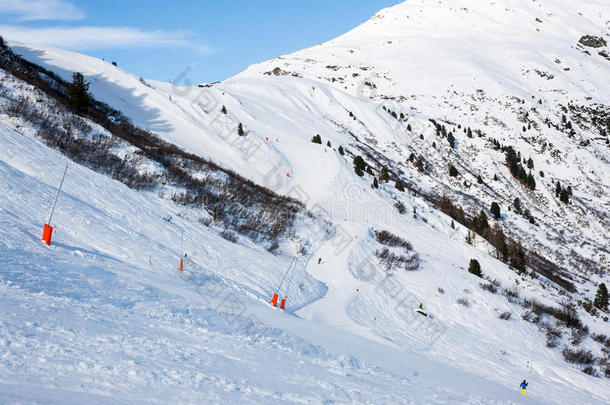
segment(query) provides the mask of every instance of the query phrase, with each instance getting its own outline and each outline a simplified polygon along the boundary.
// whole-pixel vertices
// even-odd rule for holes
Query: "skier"
[[[527,389],[528,384],[526,380],[523,380],[523,381],[520,386],[521,390],[521,394],[527,396],[526,387]]]
[[[319,265],[321,262],[321,258],[319,258],[318,263]]]

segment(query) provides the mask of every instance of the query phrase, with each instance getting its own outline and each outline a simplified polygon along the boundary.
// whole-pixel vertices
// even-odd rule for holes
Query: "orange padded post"
[[[179,267],[180,271],[183,271],[183,259],[180,259],[179,263]]]
[[[285,297],[281,299],[280,304],[280,308],[284,310],[285,310],[286,297]]]
[[[276,293],[275,293],[272,298],[270,302],[274,307],[277,307],[278,294]]]
[[[43,230],[42,241],[43,241],[48,245],[50,245],[53,228],[49,225],[48,224],[44,224]]]

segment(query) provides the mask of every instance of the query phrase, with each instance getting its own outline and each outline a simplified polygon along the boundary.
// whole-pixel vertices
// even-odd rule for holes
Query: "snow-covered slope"
[[[175,205],[161,192],[137,192],[78,165],[71,166],[55,221],[59,228],[54,247],[44,248],[36,240],[63,166],[63,158],[34,139],[37,127],[3,113],[1,117],[2,226],[6,231],[0,239],[2,322],[0,326],[0,397],[12,402],[169,402],[239,402],[438,403],[516,403],[519,399],[517,385],[524,377],[531,381],[530,403],[603,403],[610,395],[606,380],[585,375],[560,354],[577,333],[547,314],[531,323],[532,309],[523,299],[535,299],[549,306],[591,297],[597,282],[608,275],[608,140],[583,119],[579,125],[567,103],[608,106],[610,60],[577,44],[583,34],[608,37],[603,1],[574,2],[568,12],[564,2],[473,2],[407,2],[381,12],[360,27],[331,42],[254,66],[221,84],[203,87],[174,85],[143,80],[105,62],[67,51],[14,44],[14,51],[68,79],[75,70],[84,73],[95,96],[170,143],[211,160],[273,190],[302,200],[317,220],[301,220],[275,255],[244,237],[234,244],[220,237],[217,229],[199,224],[199,214]],[[579,293],[571,294],[544,278],[519,275],[489,254],[493,247],[478,237],[472,247],[465,242],[468,230],[434,208],[429,199],[442,193],[476,212],[498,200],[504,213],[500,224],[530,247],[569,268]],[[385,269],[376,253],[387,247],[377,242],[374,231],[387,230],[408,241],[421,260],[418,270]],[[537,188],[531,192],[509,174],[502,152],[490,147],[492,137],[534,159]],[[608,323],[578,308],[577,313],[590,330],[573,347],[605,356],[593,335],[610,335]],[[297,272],[289,278],[287,313],[276,312],[266,304],[293,258],[297,256]],[[389,167],[393,181],[372,189],[373,175],[356,176],[351,158],[362,154],[378,178],[381,164]],[[35,100],[43,96],[9,76],[3,76],[2,105],[22,95]],[[465,271],[473,257],[480,262],[484,275],[500,285],[496,294],[479,287],[489,283]],[[517,196],[534,215],[537,226],[507,210]],[[570,206],[559,202],[554,193],[555,180],[575,188]],[[456,135],[457,148],[452,149],[428,119],[434,119]],[[183,275],[176,272],[182,229],[189,258]],[[574,121],[574,135],[561,124],[563,113]],[[253,315],[260,334],[241,327]],[[408,159],[411,152],[426,165],[423,173]],[[194,82],[186,67],[175,84]],[[400,178],[412,191],[400,192],[393,187]],[[449,163],[459,168],[459,179],[448,176]],[[471,138],[461,131],[468,127],[485,135]],[[552,331],[560,331],[555,347],[548,347]],[[429,316],[425,318],[413,311],[421,303]],[[310,142],[316,133],[322,135],[323,145]],[[237,124],[242,123],[246,136],[237,136]],[[507,300],[513,290],[522,297]]]

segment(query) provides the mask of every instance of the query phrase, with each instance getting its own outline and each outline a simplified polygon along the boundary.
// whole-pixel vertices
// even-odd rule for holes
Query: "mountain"
[[[289,403],[517,403],[519,382],[529,380],[529,403],[604,403],[610,395],[607,383],[610,328],[605,314],[590,303],[609,270],[609,119],[610,27],[602,1],[475,1],[408,1],[381,11],[353,31],[324,44],[258,64],[223,82],[197,85],[187,66],[171,84],[146,80],[98,59],[63,50],[11,43],[0,52],[0,148],[2,235],[0,239],[0,370],[0,398],[7,402],[50,403],[259,402],[274,400]],[[64,90],[75,72],[83,73],[95,101],[81,117],[74,113]],[[38,242],[67,160],[68,172],[52,223],[58,227],[50,247]],[[274,293],[287,297],[286,312],[268,305]],[[499,205],[498,219],[490,207]]]

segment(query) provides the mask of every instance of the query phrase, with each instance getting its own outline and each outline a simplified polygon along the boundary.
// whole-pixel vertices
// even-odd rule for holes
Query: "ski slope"
[[[563,360],[560,349],[547,348],[544,334],[521,318],[527,310],[479,287],[482,280],[466,271],[470,258],[478,259],[485,275],[500,282],[503,289],[518,286],[520,294],[556,306],[567,294],[545,279],[521,277],[488,254],[492,248],[479,238],[474,247],[464,243],[467,229],[450,227],[451,220],[418,195],[398,192],[390,182],[372,190],[370,176],[356,177],[350,156],[339,155],[338,144],[356,153],[359,146],[377,148],[423,191],[453,190],[459,196],[461,180],[420,175],[405,162],[411,150],[448,162],[446,147],[430,152],[433,131],[426,119],[440,115],[437,105],[418,100],[408,114],[409,132],[358,89],[339,85],[303,68],[309,58],[333,65],[332,54],[364,37],[375,38],[381,28],[371,29],[380,21],[402,17],[421,7],[418,2],[407,2],[383,12],[344,38],[282,60],[284,70],[296,71],[304,77],[265,75],[278,60],[256,66],[212,88],[193,86],[187,70],[176,74],[176,85],[143,80],[102,60],[62,50],[13,43],[14,51],[68,79],[75,70],[84,74],[96,98],[123,112],[136,124],[189,151],[209,159],[279,193],[294,196],[331,225],[326,231],[304,222],[297,224],[296,240],[284,240],[277,255],[243,237],[233,244],[219,236],[219,229],[199,224],[200,213],[176,205],[156,192],[137,192],[79,165],[71,164],[54,219],[58,229],[51,247],[40,244],[39,237],[66,160],[35,138],[35,130],[0,113],[0,224],[3,230],[0,240],[0,403],[217,403],[229,401],[239,403],[408,403],[503,404],[524,403],[517,386],[526,377],[530,382],[528,403],[606,403],[610,389],[605,379],[588,376]],[[385,229],[409,241],[422,260],[418,271],[398,271],[388,277],[373,255],[382,248],[372,231]],[[597,173],[585,187],[604,189],[609,180],[605,149],[574,150],[585,171]],[[267,304],[294,257],[298,260],[287,284],[288,306],[285,314]],[[591,245],[568,245],[584,255],[607,242],[604,226],[591,221],[590,228],[580,232]],[[476,155],[475,165],[484,170],[502,159],[492,152],[478,150],[483,142],[458,139],[461,148]],[[586,84],[600,91],[573,90],[574,81],[561,83],[574,97],[593,95],[606,104],[606,84],[596,72]],[[509,214],[507,218],[557,251],[565,248],[545,233],[557,231],[551,227],[531,230],[523,219]],[[609,334],[608,324],[581,311],[579,315],[594,332]],[[433,97],[451,86],[446,82],[430,88],[422,81],[419,91]],[[401,88],[378,86],[377,94],[407,94],[411,79]],[[28,94],[28,89],[6,80],[10,96]],[[559,175],[563,165],[538,163],[548,174]],[[177,271],[182,249],[182,231],[187,257],[184,274]],[[500,72],[484,85],[504,95],[496,79],[507,75]],[[411,67],[387,65],[395,80]],[[424,319],[413,312],[421,302],[430,317]],[[601,3],[588,0],[591,21]],[[603,207],[608,195],[590,200],[591,205]],[[460,77],[457,71],[435,71],[441,77]],[[478,60],[476,67],[489,73],[490,62]],[[386,36],[405,35],[399,23]],[[236,137],[237,123],[243,123],[246,137]],[[357,64],[341,53],[336,60],[344,64]],[[581,346],[599,350],[589,337]],[[323,145],[311,143],[314,134],[321,134]],[[307,245],[307,255],[298,255],[299,244]],[[482,18],[474,15],[459,24],[469,24]],[[407,208],[403,215],[394,207],[398,201]],[[513,315],[508,321],[498,318],[506,310]],[[521,87],[514,94],[531,98]],[[507,179],[507,200],[514,191]],[[562,146],[573,148],[571,141],[557,141]],[[552,198],[552,192],[541,191],[542,198]],[[477,195],[488,205],[488,194]],[[593,275],[583,286],[591,289]],[[466,298],[468,307],[456,303]]]

